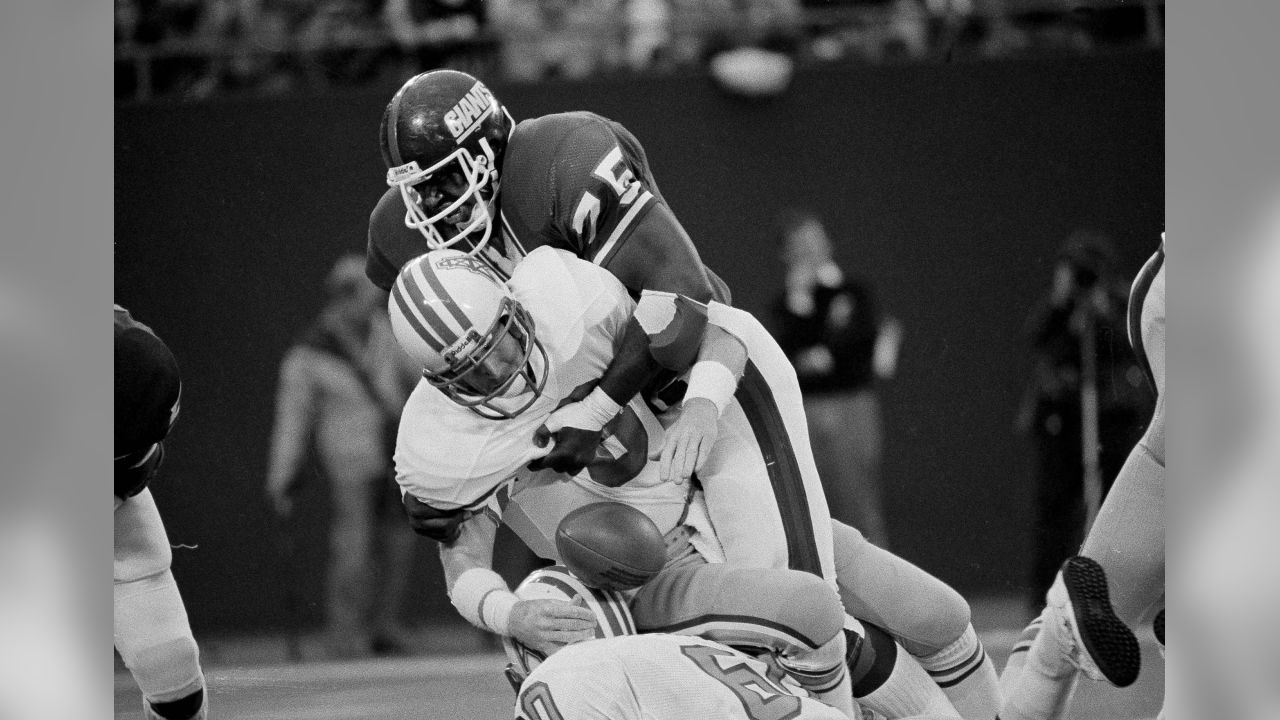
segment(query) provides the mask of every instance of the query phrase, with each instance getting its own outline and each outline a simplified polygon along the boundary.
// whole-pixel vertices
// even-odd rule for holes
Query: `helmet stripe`
[[[602,609],[608,617],[610,626],[613,631],[613,636],[625,635],[629,634],[627,624],[621,612],[611,597],[603,591],[591,587],[591,592],[599,603]]]
[[[409,276],[404,278],[402,283],[397,283],[397,288],[402,285],[407,296],[401,300],[407,300],[409,305],[419,317],[429,325],[435,338],[441,341],[440,351],[456,342],[459,334],[450,328],[447,324],[429,304],[421,286],[423,273],[420,264],[414,263],[407,267]],[[443,288],[439,288],[438,292],[443,292]]]
[[[415,333],[431,346],[434,351],[442,352],[443,345],[435,335],[424,326],[422,320],[409,301],[405,299],[400,282],[392,287],[392,297],[399,308],[402,316],[409,322]]]
[[[422,274],[434,293],[445,307],[464,333],[472,326],[472,322],[462,310],[437,277],[435,267],[429,263],[422,270]]]

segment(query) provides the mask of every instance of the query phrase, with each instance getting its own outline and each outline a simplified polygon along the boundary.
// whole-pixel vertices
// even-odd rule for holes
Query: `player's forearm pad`
[[[650,339],[650,355],[665,368],[676,371],[682,371],[693,363],[697,355],[707,320],[705,306],[684,296],[668,292],[645,290],[641,294],[633,315]]]
[[[510,589],[499,574],[488,568],[471,568],[461,574],[450,591],[451,602],[462,616],[476,626],[502,635],[508,635],[510,613],[518,598]]]

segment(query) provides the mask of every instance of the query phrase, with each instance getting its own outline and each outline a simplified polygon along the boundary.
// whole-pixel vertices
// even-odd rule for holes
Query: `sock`
[[[1039,619],[1042,626],[1025,655],[1025,661],[1015,680],[1008,689],[999,715],[1002,720],[1055,720],[1063,715],[1070,701],[1078,680],[1078,671],[1067,659],[1065,649],[1058,643],[1058,633],[1054,631],[1056,620],[1053,606],[1046,606]]]
[[[1016,641],[1005,667],[999,677],[1000,689],[1003,696],[1008,696],[1016,682],[1026,662],[1027,653],[1039,632],[1043,622],[1038,615],[1024,629]]]
[[[920,665],[940,687],[964,720],[993,720],[998,712],[1003,698],[994,666],[970,623],[957,640],[936,653],[917,658]]]
[[[865,622],[865,639],[849,633],[849,663],[854,696],[861,705],[887,717],[893,718],[932,714],[953,717],[957,716],[956,710],[939,687],[912,656],[900,647],[882,628]]]

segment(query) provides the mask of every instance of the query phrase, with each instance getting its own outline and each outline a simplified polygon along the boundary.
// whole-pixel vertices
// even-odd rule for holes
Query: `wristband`
[[[691,398],[698,397],[710,400],[721,414],[732,399],[737,388],[738,380],[729,368],[720,362],[704,360],[694,364],[690,371],[687,389],[685,395],[685,401]]]
[[[601,429],[617,415],[622,410],[622,406],[611,398],[603,389],[597,387],[578,404],[583,414],[578,422],[566,421],[564,426],[597,431]]]
[[[510,591],[506,583],[499,574],[488,568],[472,568],[463,572],[454,584],[450,594],[452,604],[464,618],[478,627],[503,635],[508,635],[510,613],[512,608],[519,598]]]

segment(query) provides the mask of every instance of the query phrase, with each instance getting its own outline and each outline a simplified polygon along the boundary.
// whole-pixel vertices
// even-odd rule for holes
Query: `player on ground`
[[[541,465],[573,474],[589,463],[601,441],[603,425],[641,388],[660,407],[680,408],[684,383],[669,383],[694,362],[709,318],[732,316],[727,287],[703,265],[694,246],[660,193],[639,141],[621,125],[589,112],[558,113],[517,123],[482,83],[465,73],[441,70],[411,78],[389,102],[379,133],[390,186],[371,215],[366,271],[375,284],[389,290],[401,266],[427,249],[451,246],[476,253],[508,275],[527,252],[544,245],[564,249],[611,272],[639,299],[614,357],[597,386],[583,388],[584,399],[559,409],[544,423],[556,441]],[[998,702],[995,675],[971,628],[968,605],[952,590],[914,567],[909,572],[889,571],[876,578],[896,581],[891,590],[899,600],[879,608],[911,650],[957,702],[976,704],[971,717],[992,717]],[[773,463],[769,512],[784,532],[757,535],[750,551],[765,557],[785,556],[789,567],[831,577],[835,569],[812,549],[825,545],[826,524],[805,519],[827,514],[814,509],[816,478],[788,463]],[[837,523],[832,530],[842,570],[861,567],[852,560],[876,559],[888,554],[867,544],[859,532]],[[785,422],[755,422],[747,442],[775,450],[791,447]],[[736,387],[746,404],[771,394],[760,373],[748,371]],[[420,520],[433,511],[443,527],[459,521],[443,508],[418,508]],[[851,574],[842,594],[848,603],[859,590]],[[723,373],[703,377],[723,383]]]
[[[166,345],[146,326],[134,320],[126,309],[114,306],[115,433],[114,486],[114,639],[116,648],[144,694],[144,717],[150,720],[183,720],[208,717],[205,680],[183,602],[170,569],[172,549],[148,485],[164,457],[163,443],[178,415],[181,385],[176,359]]]
[[[1047,604],[1041,615],[1025,630],[1001,678],[1007,697],[1000,716],[1006,720],[1051,720],[1062,717],[1068,707],[1080,672],[1095,680],[1105,679],[1124,688],[1138,677],[1140,662],[1138,643],[1131,630],[1148,611],[1163,603],[1164,583],[1165,266],[1163,237],[1161,246],[1142,268],[1133,284],[1129,304],[1129,339],[1157,394],[1157,404],[1147,430],[1122,467],[1078,555],[1066,561],[1047,594]],[[1160,608],[1155,621],[1156,639],[1164,646],[1163,612]]]
[[[661,633],[638,635],[626,599],[620,593],[589,589],[562,567],[556,566],[533,571],[515,590],[516,595],[527,600],[539,599],[578,604],[592,614],[592,639],[569,644],[530,645],[509,638],[503,640],[510,661],[507,674],[517,692],[514,716],[519,720],[685,720],[691,718],[717,718],[725,720],[749,720],[767,717],[786,717],[801,720],[843,720],[843,712],[812,699],[806,691],[774,667],[720,643],[693,636]]]

